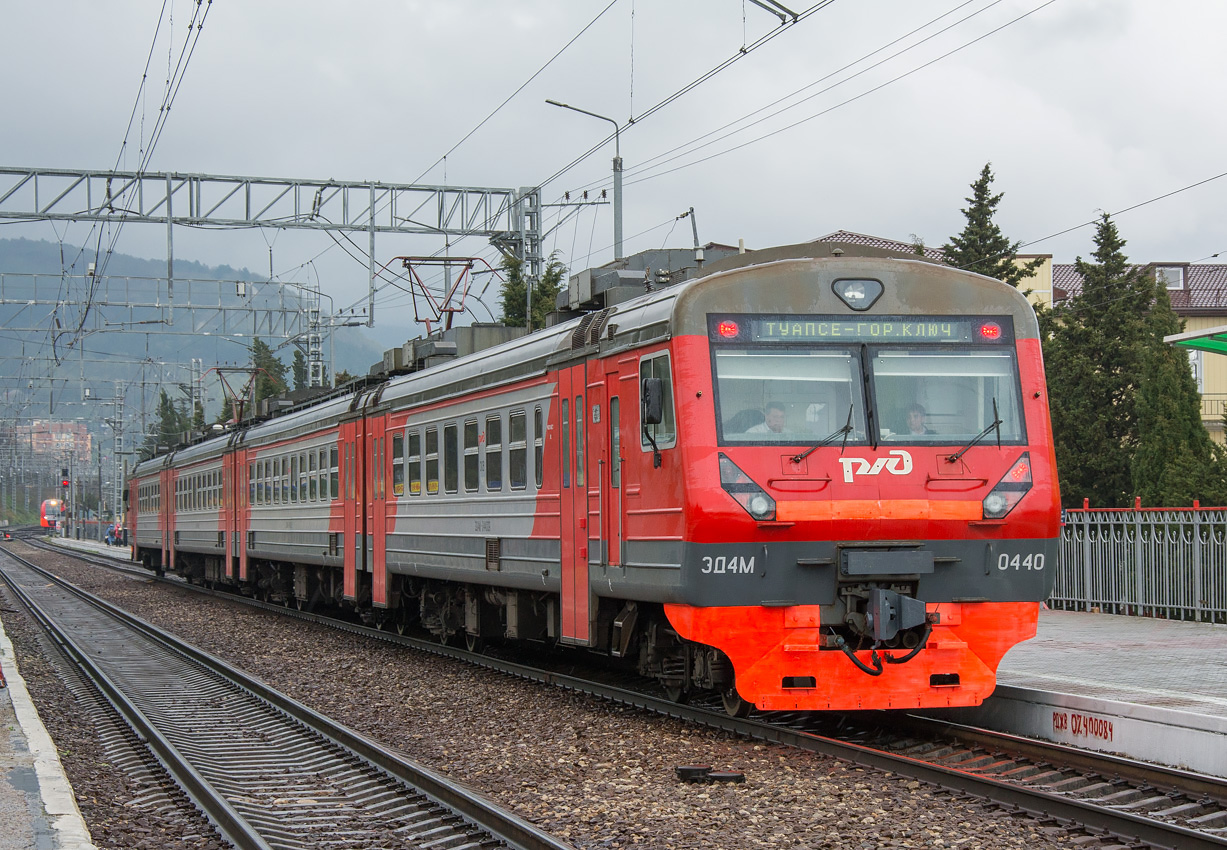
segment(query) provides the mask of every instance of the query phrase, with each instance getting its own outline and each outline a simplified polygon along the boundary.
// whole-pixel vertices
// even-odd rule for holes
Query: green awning
[[[1169,344],[1192,349],[1212,352],[1227,355],[1227,325],[1213,328],[1173,335],[1165,336],[1164,341]]]

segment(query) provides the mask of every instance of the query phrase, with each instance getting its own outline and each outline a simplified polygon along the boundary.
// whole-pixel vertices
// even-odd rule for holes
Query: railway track
[[[240,848],[369,847],[522,848],[526,850],[565,850],[565,844],[440,775],[420,767],[232,669],[208,655],[78,589],[7,550],[9,560],[0,563],[0,574],[12,593],[82,669],[152,752],[171,777],[228,841]]]
[[[749,738],[770,741],[906,776],[955,792],[992,801],[1005,808],[1115,838],[1126,845],[1187,849],[1227,847],[1227,780],[1035,740],[920,718],[871,713],[832,716],[808,713],[757,713],[746,719],[728,718],[717,701],[681,706],[650,692],[628,686],[625,680],[612,684],[446,646],[244,598],[248,604],[356,633],[467,661],[487,668],[725,730]],[[149,572],[116,565],[112,559],[81,558],[149,579]],[[163,579],[182,588],[181,580]]]

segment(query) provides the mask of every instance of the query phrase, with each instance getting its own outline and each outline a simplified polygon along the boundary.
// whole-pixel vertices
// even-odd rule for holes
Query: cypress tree
[[[992,194],[990,188],[994,178],[990,163],[986,163],[976,181],[971,186],[973,196],[965,198],[969,206],[961,210],[966,219],[966,225],[961,233],[942,246],[946,262],[956,267],[998,279],[1017,288],[1021,281],[1033,276],[1036,270],[1042,263],[1042,259],[1035,259],[1021,266],[1014,264],[1021,241],[1010,242],[993,219],[1004,193]]]
[[[287,387],[286,377],[287,367],[274,353],[268,345],[257,337],[252,340],[251,350],[253,368],[260,370],[256,376],[253,403],[257,403],[263,399],[276,396],[286,391]]]
[[[295,390],[301,390],[307,387],[308,379],[308,367],[303,351],[295,349],[291,365],[294,387]]]
[[[1096,506],[1123,507],[1131,504],[1133,492],[1132,463],[1139,441],[1137,393],[1141,384],[1147,340],[1154,337],[1147,318],[1155,291],[1154,280],[1145,270],[1132,267],[1123,252],[1124,243],[1106,212],[1098,222],[1092,261],[1076,260],[1076,268],[1083,280],[1082,293],[1046,312],[1042,327],[1046,330],[1045,352],[1053,428],[1063,503],[1078,507],[1086,497]]]

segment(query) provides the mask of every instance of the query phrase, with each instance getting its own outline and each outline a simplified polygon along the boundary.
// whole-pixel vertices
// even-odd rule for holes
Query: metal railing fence
[[[1203,508],[1196,505],[1191,508],[1071,509],[1066,511],[1059,563],[1049,607],[1067,610],[1098,610],[1108,613],[1227,623],[1227,508]]]

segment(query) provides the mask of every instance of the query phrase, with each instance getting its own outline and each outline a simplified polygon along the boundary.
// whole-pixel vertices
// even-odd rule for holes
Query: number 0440
[[[998,569],[1004,571],[1012,569],[1016,570],[1039,571],[1044,569],[1045,561],[1045,555],[1041,553],[1036,554],[1016,555],[1003,554],[998,557]]]

